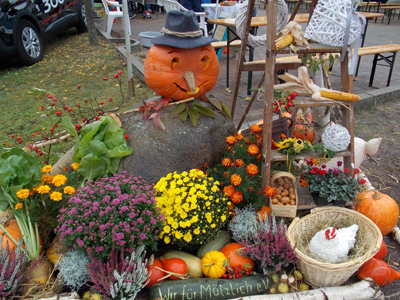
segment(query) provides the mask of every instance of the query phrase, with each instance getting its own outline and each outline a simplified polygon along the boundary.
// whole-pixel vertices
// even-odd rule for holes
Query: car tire
[[[87,22],[85,10],[85,6],[82,0],[80,11],[79,21],[76,27],[78,33],[84,33],[88,31],[87,24]]]
[[[30,22],[26,20],[20,20],[18,25],[16,35],[17,33],[17,49],[20,60],[23,64],[30,65],[37,63],[43,59],[43,40],[41,35],[38,29]]]

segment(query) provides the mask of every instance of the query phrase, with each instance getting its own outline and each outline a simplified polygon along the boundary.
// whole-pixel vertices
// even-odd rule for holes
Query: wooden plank
[[[358,56],[361,56],[375,54],[389,52],[396,52],[400,51],[400,44],[389,44],[385,45],[380,45],[376,46],[364,47],[359,49]]]
[[[382,17],[385,15],[383,13],[367,12],[356,12],[362,15],[367,19],[371,19],[375,18]]]
[[[227,46],[227,41],[215,41],[217,42],[212,42],[211,44],[213,48],[218,49],[222,48]],[[241,46],[241,40],[235,40],[230,43],[230,46]]]
[[[276,62],[275,67],[276,70],[283,70],[296,69],[301,66],[301,61],[289,61],[285,62]],[[246,72],[255,71],[264,71],[265,69],[265,62],[254,63],[252,62],[245,62],[243,65],[243,71],[248,71]]]
[[[319,53],[337,53],[342,51],[342,47],[336,47],[324,45],[316,43],[311,43],[309,49],[305,46],[295,46],[297,50],[296,54],[300,54]],[[285,48],[278,51],[277,50],[277,54],[291,54],[294,52],[288,47]]]
[[[262,167],[262,190],[270,184],[271,160],[271,144],[272,136],[273,114],[274,91],[275,71],[275,63],[276,53],[275,46],[277,22],[271,22],[267,27],[266,53],[265,76],[264,101],[263,122],[264,126],[262,152],[263,156]],[[269,20],[277,20],[278,0],[268,0],[268,14],[267,16]]]
[[[305,152],[300,154],[296,156],[295,160],[302,160],[316,158],[320,158],[323,156],[313,151],[309,151],[311,152]],[[279,152],[276,150],[272,150],[271,153],[271,161],[286,161],[287,159],[287,155]],[[351,156],[351,152],[350,150],[347,150],[336,153],[335,157],[349,157]]]
[[[206,23],[212,24],[226,26],[235,27],[235,24],[236,18],[227,18],[223,19],[209,19]],[[250,27],[256,27],[267,26],[267,16],[261,16],[257,17],[252,17],[251,19],[251,23]],[[295,16],[294,22],[295,21],[299,23],[306,23],[308,20],[308,14],[300,14]]]

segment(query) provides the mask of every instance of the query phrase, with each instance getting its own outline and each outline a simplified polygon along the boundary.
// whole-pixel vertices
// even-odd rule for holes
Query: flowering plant
[[[119,251],[125,244],[125,250],[132,253],[139,245],[149,246],[156,250],[158,237],[163,221],[163,217],[155,206],[154,192],[153,185],[148,185],[139,177],[135,177],[124,172],[120,174],[115,174],[111,177],[103,178],[95,182],[89,181],[84,188],[79,188],[75,194],[61,210],[58,219],[59,223],[55,231],[60,234],[61,239],[65,241],[68,245],[72,245],[74,249],[90,251],[101,260],[108,257],[113,246]]]
[[[331,169],[327,169],[325,163],[320,167],[313,164],[311,160],[307,160],[308,168],[307,166],[308,172],[304,175],[306,183],[308,184],[310,192],[319,194],[320,197],[327,198],[328,202],[335,200],[340,200],[349,201],[353,198],[357,197],[357,195],[361,190],[360,184],[361,185],[365,183],[365,179],[361,179],[360,182],[351,176],[349,176],[349,171],[346,167],[343,171],[338,168]],[[342,166],[342,161],[337,162],[338,167]],[[356,168],[353,172],[356,174],[360,171]]]
[[[254,204],[258,207],[262,207],[265,202],[261,188],[261,169],[262,153],[261,155],[262,142],[261,127],[257,125],[252,125],[250,129],[250,134],[246,137],[239,133],[234,136],[229,136],[225,139],[228,145],[227,150],[221,164],[219,164],[213,169],[207,170],[212,176],[220,181],[225,195],[229,197],[235,207],[242,207],[250,204]]]
[[[259,262],[265,276],[272,272],[277,272],[286,267],[290,264],[298,261],[293,249],[289,243],[286,236],[287,228],[283,222],[277,222],[273,215],[263,218],[259,218],[260,214],[255,211],[252,206],[242,209],[235,208],[235,215],[229,225],[233,238],[240,243],[246,248],[246,255]]]
[[[224,225],[229,214],[228,209],[229,201],[222,193],[219,188],[219,182],[214,180],[212,177],[208,177],[201,171],[197,169],[193,169],[189,172],[184,172],[180,174],[176,172],[168,174],[166,177],[161,178],[155,187],[157,194],[156,199],[157,205],[164,214],[164,226],[160,234],[166,244],[172,243],[183,247],[189,243],[200,244],[207,242],[218,234],[220,230]]]

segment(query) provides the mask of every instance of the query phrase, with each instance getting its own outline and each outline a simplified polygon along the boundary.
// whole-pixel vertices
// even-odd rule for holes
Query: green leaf
[[[10,209],[10,204],[5,196],[1,193],[0,194],[0,210],[3,211],[7,211],[5,210]]]
[[[187,107],[187,103],[182,103],[178,105],[173,109],[172,114],[179,114],[183,112]]]
[[[220,101],[216,99],[209,99],[209,100],[213,106],[217,108],[220,111],[222,111],[222,107],[221,103],[222,105],[221,101]]]
[[[193,104],[193,108],[197,110],[200,113],[207,116],[214,118],[216,118],[216,116],[214,112],[200,104],[196,102]]]
[[[109,131],[105,133],[103,141],[107,149],[111,150],[121,145],[126,145],[125,132],[122,128],[120,128],[117,130]]]
[[[73,136],[74,136],[78,141],[79,137],[76,130],[74,125],[73,125],[70,117],[69,116],[65,116],[63,117],[62,118],[62,124],[66,131]]]
[[[95,180],[93,179],[98,178],[104,173],[106,166],[106,164],[103,159],[100,158],[91,153],[83,158],[82,159],[79,165],[78,170],[78,174],[79,174],[85,178],[85,182],[87,180]]]
[[[192,107],[188,107],[188,113],[194,127],[198,126],[197,125],[199,116],[197,111]]]
[[[185,110],[179,114],[179,118],[184,122],[186,122],[188,115],[188,111],[187,109]]]
[[[96,140],[94,140],[89,142],[89,146],[86,150],[85,156],[91,154],[92,154],[97,157],[100,158],[104,159],[105,161],[109,161],[109,157],[108,150],[103,142]]]
[[[221,101],[221,103],[223,110],[223,111],[227,116],[231,121],[232,119],[232,117],[230,109],[223,103]]]
[[[111,150],[108,150],[108,155],[110,158],[123,157],[131,154],[132,153],[132,149],[126,145],[120,145]]]
[[[5,190],[7,190],[8,186],[10,181],[17,176],[15,170],[11,166],[7,160],[0,158],[0,186]]]

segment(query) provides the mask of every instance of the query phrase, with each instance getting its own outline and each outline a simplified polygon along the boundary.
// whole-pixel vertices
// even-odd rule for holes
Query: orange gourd
[[[205,94],[213,88],[217,82],[219,71],[219,63],[215,51],[212,46],[210,44],[192,49],[183,49],[161,45],[153,45],[148,52],[144,64],[144,74],[146,83],[150,89],[160,96],[177,100],[187,99],[191,97],[197,98]],[[195,86],[191,91],[186,76],[194,76],[194,82]]]
[[[381,193],[377,191],[371,190],[359,194],[357,200],[357,204],[355,210],[364,215],[373,221],[378,227],[380,229],[383,236],[389,234],[394,228],[397,224],[399,216],[399,208],[396,202],[389,196],[385,194]]]
[[[387,247],[383,239],[382,240],[381,246],[379,250],[373,257],[373,258],[382,259],[386,256],[387,252],[388,252]]]
[[[242,267],[246,268],[247,271],[253,271],[254,267],[254,261],[252,258],[244,256],[246,252],[246,250],[244,246],[239,243],[230,243],[222,248],[221,251],[224,254],[228,261],[231,268],[238,267]]]
[[[394,281],[400,279],[400,272],[397,271],[391,268],[387,263],[380,259],[373,258],[368,261],[362,265],[358,272],[358,277],[362,280],[368,277],[374,280],[380,287],[385,286],[390,284]]]
[[[18,222],[14,219],[12,219],[5,225],[4,226],[8,233],[18,242],[19,239],[22,238],[22,234],[19,227]],[[10,251],[14,248],[16,249],[17,247],[10,238],[9,238],[7,234],[4,234],[3,239],[2,247],[5,247],[8,241],[8,246],[10,250]],[[43,245],[41,237],[40,240],[40,247],[41,245],[40,255],[43,251]],[[0,234],[1,236],[4,232],[0,228]],[[21,248],[25,249],[25,244],[23,244]]]
[[[303,125],[295,125],[293,133],[293,136],[304,141],[306,140],[312,142],[314,141],[315,137],[315,133],[307,127]]]
[[[186,264],[185,261],[179,258],[172,258],[170,259],[162,258],[161,261],[164,267],[164,270],[168,272],[165,273],[171,272],[172,273],[178,274],[182,277],[188,276],[187,275],[187,271],[188,269]],[[168,278],[172,280],[177,280],[181,279],[181,278],[177,276],[172,275]]]
[[[160,259],[155,258],[152,264],[147,267],[147,274],[149,274],[151,270],[150,279],[148,283],[145,287],[147,289],[149,288],[156,283],[166,280],[164,279],[166,278],[162,279],[166,274],[163,270],[163,265]]]

